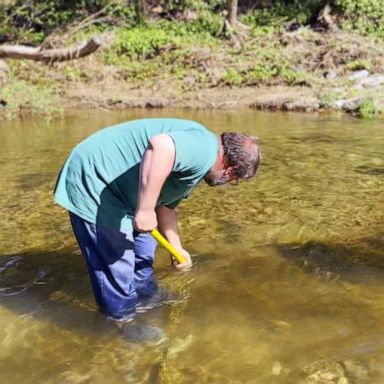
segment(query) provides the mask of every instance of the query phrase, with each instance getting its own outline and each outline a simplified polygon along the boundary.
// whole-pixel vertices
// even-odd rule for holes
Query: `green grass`
[[[102,60],[105,64],[114,66],[120,69],[120,73],[124,79],[132,79],[143,80],[150,79],[166,72],[179,77],[186,73],[186,70],[190,69],[193,64],[190,60],[186,59],[190,56],[192,47],[213,47],[219,45],[219,41],[206,31],[200,27],[198,28],[196,23],[186,23],[169,22],[165,20],[151,24],[138,26],[134,28],[121,28],[115,31],[114,43],[103,53]]]
[[[163,51],[172,46],[173,50],[193,45],[199,46],[212,45],[215,41],[214,37],[209,33],[192,28],[194,24],[186,24],[175,22],[162,21],[153,24],[145,25],[127,29],[123,28],[116,31],[114,41],[112,45],[106,52],[104,57],[105,63],[119,65],[122,58],[128,58],[134,60],[149,60],[157,56],[161,55]]]
[[[94,86],[97,82],[126,82],[135,86],[151,87],[164,79],[173,87],[176,93],[192,92],[198,89],[220,86],[245,87],[283,85],[294,86],[321,87],[322,98],[319,103],[325,107],[333,105],[335,96],[323,76],[328,64],[338,66],[341,73],[362,69],[373,71],[382,68],[384,47],[380,51],[380,42],[375,44],[377,52],[371,48],[368,38],[361,38],[361,46],[368,49],[363,54],[356,47],[356,38],[345,44],[334,38],[329,41],[323,41],[322,35],[308,28],[298,29],[296,41],[282,32],[282,15],[271,13],[269,19],[261,20],[268,12],[261,14],[256,11],[239,19],[252,27],[246,34],[246,38],[237,44],[221,32],[222,15],[210,13],[205,7],[196,19],[187,22],[162,20],[115,26],[102,26],[94,25],[71,36],[61,43],[65,46],[101,32],[107,37],[104,47],[88,58],[49,66],[22,61],[10,61],[11,72],[8,81],[0,90],[0,100],[5,100],[7,114],[14,116],[26,109],[40,113],[54,114],[58,104],[57,89],[63,89],[71,83]],[[378,116],[371,100],[361,106],[360,115],[365,117]],[[321,63],[323,47],[331,51],[335,58],[334,64]],[[357,90],[349,88],[344,91],[351,94]]]
[[[62,111],[57,95],[57,91],[55,85],[43,81],[39,83],[35,84],[25,80],[16,78],[12,76],[12,77],[0,90],[0,98],[5,104],[5,114],[7,118],[14,118],[19,116],[23,112],[30,112],[34,114],[44,115],[49,117]]]
[[[240,85],[244,83],[245,79],[241,73],[234,69],[230,68],[226,70],[226,71],[222,77],[222,80],[223,84],[230,86],[236,86]]]
[[[321,108],[332,108],[333,104],[337,101],[338,97],[338,96],[335,92],[329,91],[322,96],[319,103]]]

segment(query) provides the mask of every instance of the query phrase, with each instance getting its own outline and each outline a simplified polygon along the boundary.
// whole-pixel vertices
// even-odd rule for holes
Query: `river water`
[[[0,121],[0,383],[224,383],[271,384],[384,383],[384,131],[382,121],[364,121],[336,114],[290,114],[247,111],[201,111],[175,110],[145,111],[122,112],[100,111],[78,111],[50,121],[30,118],[12,122]],[[194,268],[181,274],[169,268],[167,252],[158,249],[155,268],[157,279],[177,300],[136,316],[136,327],[160,330],[163,336],[158,342],[120,331],[96,311],[85,267],[71,233],[66,213],[52,202],[51,193],[59,168],[72,147],[81,140],[100,128],[131,118],[166,116],[195,119],[217,133],[230,130],[258,135],[262,141],[263,159],[257,178],[239,185],[210,188],[201,184],[180,207],[180,231],[185,246],[194,256]]]

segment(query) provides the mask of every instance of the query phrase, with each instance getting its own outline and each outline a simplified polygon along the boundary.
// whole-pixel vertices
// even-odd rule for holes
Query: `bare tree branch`
[[[38,61],[42,61],[48,63],[71,60],[86,56],[96,51],[101,45],[101,39],[95,36],[80,44],[77,44],[67,48],[51,49],[43,49],[40,47],[32,47],[20,45],[0,45],[0,58],[26,59]]]

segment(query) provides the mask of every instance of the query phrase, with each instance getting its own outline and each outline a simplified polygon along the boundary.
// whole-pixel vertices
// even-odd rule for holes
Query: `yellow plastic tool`
[[[151,234],[157,242],[161,245],[176,259],[179,264],[185,263],[186,261],[184,257],[163,237],[157,229],[152,229]]]

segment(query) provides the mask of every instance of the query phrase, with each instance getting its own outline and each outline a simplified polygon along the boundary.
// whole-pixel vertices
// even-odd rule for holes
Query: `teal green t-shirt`
[[[81,142],[73,149],[62,168],[55,187],[54,196],[55,202],[87,221],[115,229],[131,229],[131,219],[136,209],[139,181],[140,163],[145,150],[151,137],[161,133],[168,135],[174,140],[176,155],[172,171],[162,188],[157,204],[175,208],[181,199],[188,197],[191,190],[204,176],[216,161],[218,149],[218,140],[216,136],[201,125],[193,121],[174,119],[142,119],[127,122],[100,130]]]

